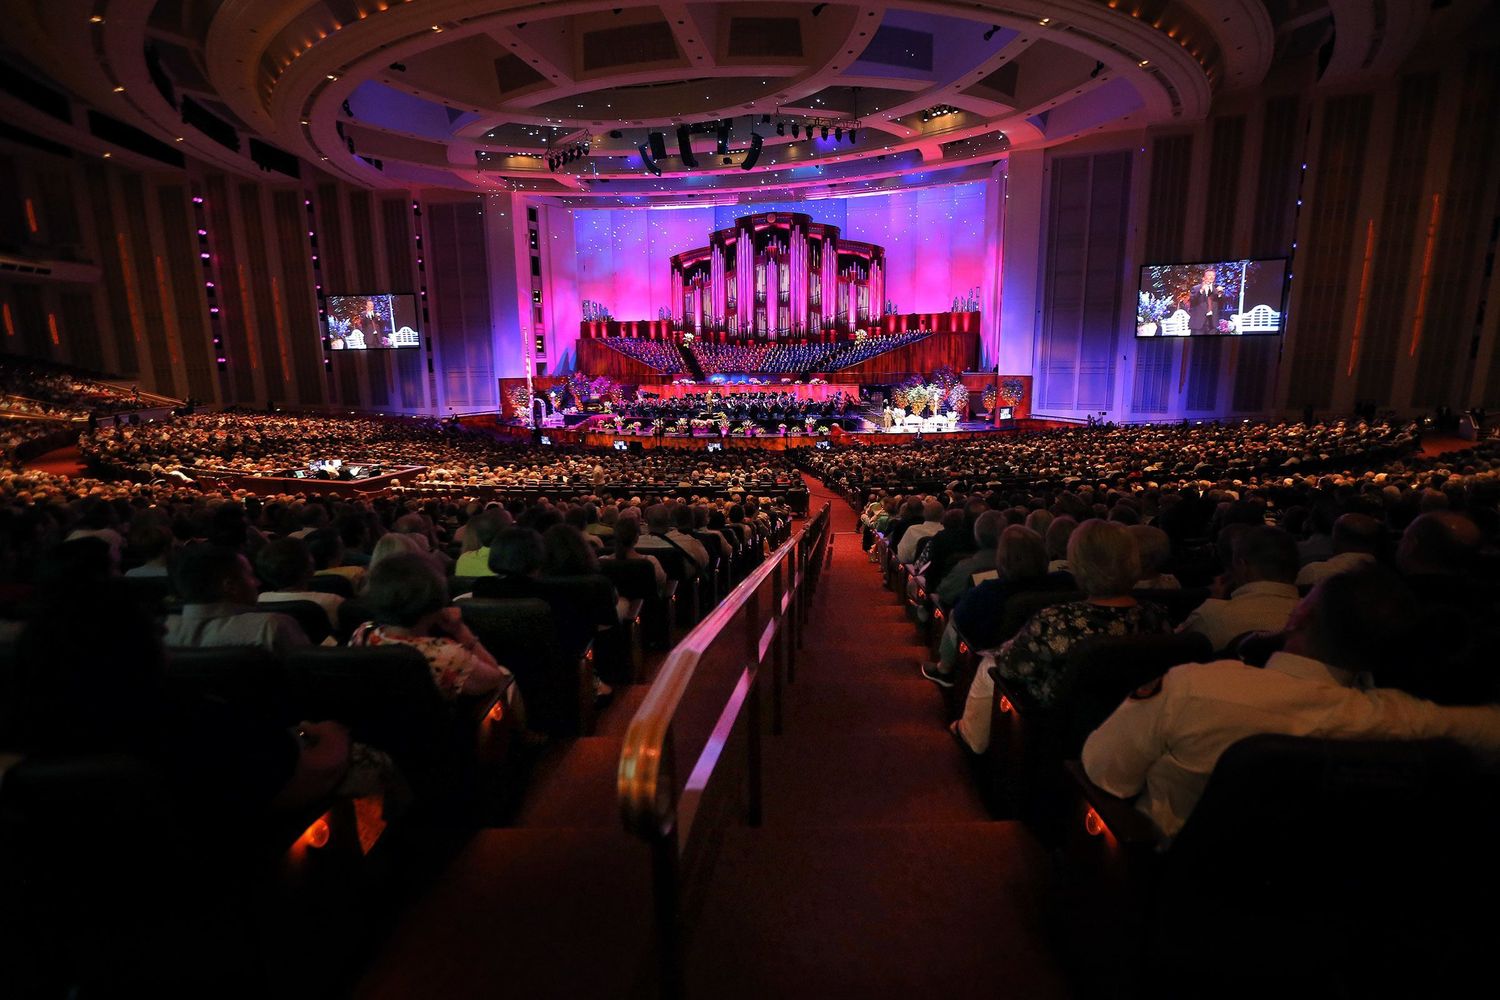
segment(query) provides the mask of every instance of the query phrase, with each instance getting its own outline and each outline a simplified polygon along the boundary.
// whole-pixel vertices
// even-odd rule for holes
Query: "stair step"
[[[1016,822],[855,826],[827,832],[803,827],[734,830],[725,840],[687,959],[687,995],[713,998],[940,997],[949,1000],[1006,997],[1047,998],[1068,995],[1061,971],[1049,953],[1036,919],[1044,892],[1045,855],[1035,839]]]
[[[873,679],[862,675],[845,681],[822,671],[816,679],[800,678],[786,690],[784,734],[805,736],[837,730],[847,732],[881,732],[890,730],[926,734],[941,730],[946,718],[940,689],[919,677],[914,668],[908,665],[908,676],[900,679]]]
[[[621,824],[616,797],[618,765],[623,743],[620,738],[596,736],[576,739],[560,749],[559,755],[541,767],[521,805],[515,826],[527,828],[562,828],[621,829]]]
[[[851,826],[907,823],[916,820],[931,822],[960,822],[985,819],[988,815],[967,758],[938,720],[928,728],[848,731],[825,728],[803,733],[788,732],[763,742],[763,815],[767,827],[806,824]]]

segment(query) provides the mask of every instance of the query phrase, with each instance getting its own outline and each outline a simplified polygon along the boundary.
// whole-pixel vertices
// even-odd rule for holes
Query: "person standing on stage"
[[[1225,296],[1225,289],[1216,283],[1216,273],[1213,268],[1204,269],[1201,282],[1190,290],[1188,298],[1189,326],[1191,334],[1215,334],[1219,332],[1218,325]]]

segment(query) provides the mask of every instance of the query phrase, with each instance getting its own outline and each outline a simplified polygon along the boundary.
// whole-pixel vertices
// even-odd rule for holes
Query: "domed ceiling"
[[[922,2],[871,3],[618,0],[515,3],[427,0],[27,0],[14,46],[50,78],[133,124],[210,162],[246,173],[288,153],[364,186],[549,194],[575,204],[729,203],[750,199],[834,196],[982,177],[1010,151],[1054,144],[1091,133],[1202,118],[1214,93],[1254,86],[1264,78],[1279,42],[1273,14],[1303,26],[1331,19],[1330,5],[1250,0],[1057,0],[1045,3]],[[76,58],[86,43],[98,59]]]

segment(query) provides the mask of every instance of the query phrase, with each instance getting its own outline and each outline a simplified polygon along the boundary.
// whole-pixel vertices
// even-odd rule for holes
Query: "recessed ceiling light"
[[[331,81],[336,81],[339,77],[335,74],[330,73],[326,75],[326,78]]]
[[[113,88],[113,93],[123,93],[127,89],[122,85],[118,85]]]
[[[102,154],[102,158],[111,158],[113,153],[107,151]]]
[[[89,18],[89,23],[94,24],[100,24],[104,22],[104,17],[100,15],[94,15]]]
[[[178,136],[180,137],[176,137],[175,141],[177,142],[181,142],[186,141],[184,137]]]

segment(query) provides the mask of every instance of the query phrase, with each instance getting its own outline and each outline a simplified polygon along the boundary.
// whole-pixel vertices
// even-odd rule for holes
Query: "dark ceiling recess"
[[[92,135],[118,148],[139,154],[180,169],[185,166],[185,157],[174,148],[158,140],[139,129],[97,111],[90,110],[88,114],[89,130]]]
[[[63,93],[39,82],[6,63],[0,62],[0,89],[27,104],[61,121],[71,123],[70,102]]]
[[[882,25],[857,60],[930,72],[933,66],[933,37],[929,33],[898,27]]]
[[[497,82],[501,93],[507,93],[519,90],[545,80],[544,76],[515,54],[508,54],[494,61]]]
[[[300,177],[300,162],[297,157],[255,138],[250,138],[249,143],[249,153],[253,162],[265,169],[276,171],[294,178]]]
[[[766,17],[731,17],[727,45],[727,54],[731,57],[800,57],[803,53],[800,21],[796,18]]]
[[[191,97],[184,96],[182,100],[181,111],[183,121],[192,126],[217,143],[237,152],[240,148],[239,136],[234,127],[216,116]]]
[[[679,56],[671,26],[664,20],[640,24],[608,28],[583,34],[583,60],[585,69],[594,70],[626,65],[676,60]]]
[[[0,122],[0,139],[6,140],[31,147],[54,155],[71,159],[74,155],[72,149],[65,145],[57,143],[22,129]]]

